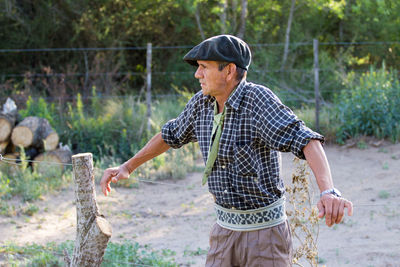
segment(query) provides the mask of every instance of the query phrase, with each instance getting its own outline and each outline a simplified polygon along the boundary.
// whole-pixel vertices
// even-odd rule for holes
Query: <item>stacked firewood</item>
[[[43,168],[39,162],[44,161],[48,162],[63,163],[61,164],[56,164],[63,170],[63,164],[70,163],[72,154],[70,150],[64,147],[60,148],[59,145],[59,137],[56,131],[51,126],[47,119],[33,116],[27,117],[22,120],[18,120],[18,115],[17,108],[14,102],[8,98],[6,102],[3,106],[3,110],[0,113],[0,152],[5,158],[18,160],[20,156],[20,152],[19,151],[23,149],[27,158],[36,162],[32,166],[37,170]]]

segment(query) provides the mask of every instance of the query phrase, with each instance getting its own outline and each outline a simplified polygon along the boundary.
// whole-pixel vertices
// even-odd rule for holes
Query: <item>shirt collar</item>
[[[226,104],[236,110],[238,110],[240,103],[245,91],[245,89],[247,82],[244,78],[237,86],[234,90],[234,91],[230,96],[226,102],[225,104]],[[206,102],[213,103],[215,102],[215,97],[207,95],[208,96],[204,96],[206,101]]]
[[[245,79],[243,79],[237,86],[237,87],[232,94],[228,99],[225,104],[227,104],[231,107],[236,110],[239,108],[240,103],[245,91],[246,83],[247,83]]]

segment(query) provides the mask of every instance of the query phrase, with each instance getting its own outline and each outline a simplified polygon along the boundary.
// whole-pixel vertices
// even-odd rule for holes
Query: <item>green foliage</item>
[[[159,132],[164,123],[178,115],[183,110],[184,102],[193,94],[184,90],[179,102],[175,96],[161,98],[157,98],[152,102],[151,132],[147,133],[147,108],[145,104],[134,96],[107,98],[103,98],[97,94],[95,88],[92,88],[92,97],[84,100],[79,93],[75,103],[67,103],[67,111],[48,109],[48,103],[41,104],[36,115],[32,99],[28,100],[27,109],[21,110],[21,114],[27,114],[37,116],[44,114],[42,110],[50,110],[48,116],[53,118],[53,126],[60,136],[60,141],[70,146],[74,153],[91,152],[97,165],[101,170],[111,166],[117,166],[134,155],[146,144],[150,137]],[[162,155],[140,167],[134,174],[137,178],[155,179],[163,177],[183,178],[188,171],[192,170],[195,155],[193,151],[195,146],[190,145],[179,150],[169,150],[166,155]],[[20,194],[24,194],[26,200],[36,199],[40,194],[41,183],[36,182],[42,174],[22,172],[22,180],[26,182],[17,187]],[[136,183],[132,178],[120,184],[126,186],[131,186]],[[100,170],[95,176],[100,177],[102,174]],[[58,175],[46,173],[49,177]]]
[[[319,132],[325,136],[328,141],[334,141],[336,133],[338,126],[333,117],[333,112],[332,108],[325,107],[320,110],[319,121],[319,128],[320,126]],[[316,130],[316,119],[315,108],[307,106],[303,106],[302,108],[294,110],[294,112],[310,129]]]
[[[37,101],[33,100],[31,96],[30,95],[28,99],[26,102],[26,108],[19,111],[19,113],[23,119],[24,118],[30,116],[36,116],[47,119],[52,126],[54,118],[53,116],[56,110],[55,109],[55,104],[48,105],[46,101],[42,98],[40,97]]]
[[[5,163],[0,165],[0,170],[1,180],[8,182],[0,187],[0,196],[3,200],[17,195],[21,197],[23,201],[33,201],[38,199],[46,193],[54,191],[66,186],[72,180],[72,176],[70,170],[61,175],[57,165],[57,168],[48,167],[45,172],[38,173],[32,170],[26,159],[23,148],[20,148],[20,161],[10,161],[10,163]],[[33,211],[30,207],[29,210]],[[30,211],[26,212],[30,214]]]
[[[11,190],[11,187],[9,186],[10,182],[9,178],[4,175],[0,169],[0,199],[9,194]]]
[[[33,204],[29,203],[23,208],[22,213],[29,216],[32,216],[39,211],[39,210],[38,206],[37,206]]]
[[[378,70],[371,67],[370,72],[364,74],[357,80],[354,73],[350,75],[348,80],[345,85],[346,87],[336,99],[336,117],[340,126],[337,133],[337,138],[340,143],[348,138],[363,135],[374,136],[378,138],[389,138],[394,142],[400,140],[400,86],[399,79],[395,71],[387,71],[384,67]]]
[[[107,247],[103,260],[102,266],[107,267],[111,267],[137,265],[167,267],[173,267],[177,266],[172,257],[176,254],[171,250],[156,251],[147,246],[142,246],[137,243],[126,242],[124,243],[114,243],[110,242]],[[0,248],[0,252],[11,266],[62,266],[64,262],[63,260],[64,250],[68,251],[69,255],[73,255],[74,243],[71,241],[67,241],[58,245],[54,243],[49,243],[46,245],[28,244],[30,245],[20,246],[13,243],[9,243]]]
[[[237,35],[242,25],[241,20],[242,8],[240,0],[227,1],[227,10],[222,9],[222,1],[151,0],[55,1],[44,0],[33,2],[0,2],[0,24],[4,26],[0,34],[0,48],[118,47],[132,47],[145,46],[149,41],[155,46],[195,45],[202,39],[201,30],[205,37],[225,33]],[[330,75],[336,71],[329,62],[338,62],[342,70],[363,67],[385,61],[391,67],[399,69],[400,44],[396,43],[400,29],[400,5],[398,0],[377,1],[373,0],[352,1],[322,0],[304,0],[296,3],[290,35],[290,43],[311,42],[314,37],[323,42],[347,42],[358,41],[379,42],[386,41],[394,43],[385,44],[352,46],[328,45],[320,46],[321,81],[325,81],[324,88],[330,89],[337,75]],[[0,96],[17,95],[36,95],[58,97],[72,96],[79,92],[86,97],[90,95],[90,87],[95,86],[100,93],[126,94],[132,90],[138,90],[146,83],[142,75],[105,75],[84,77],[71,75],[37,76],[28,75],[34,73],[46,74],[67,73],[116,73],[145,72],[146,54],[143,49],[120,51],[88,51],[84,52],[70,51],[27,53],[4,53],[0,61],[1,74],[27,73],[25,77],[0,76]],[[285,39],[291,1],[251,0],[248,4],[244,38],[255,52],[250,72],[255,72],[252,78],[257,81],[269,81],[268,86],[274,87],[284,82],[291,87],[312,93],[312,80],[308,71],[312,66],[312,45],[290,46],[284,76],[279,71],[283,53],[283,45],[260,47],[254,44],[267,43],[282,43]],[[153,90],[159,92],[172,91],[172,84],[194,91],[199,88],[193,85],[193,70],[181,60],[188,47],[173,49],[154,49],[152,67],[156,77],[152,82]],[[328,101],[333,92],[322,91]],[[334,90],[340,87],[340,82],[333,84]],[[294,69],[304,71],[295,73]]]

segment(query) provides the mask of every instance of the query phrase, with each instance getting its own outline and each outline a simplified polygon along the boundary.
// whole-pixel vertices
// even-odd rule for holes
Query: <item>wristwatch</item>
[[[321,191],[320,197],[321,197],[326,194],[330,194],[334,195],[338,197],[341,197],[341,193],[338,189],[334,188],[333,188],[326,190],[322,192]]]

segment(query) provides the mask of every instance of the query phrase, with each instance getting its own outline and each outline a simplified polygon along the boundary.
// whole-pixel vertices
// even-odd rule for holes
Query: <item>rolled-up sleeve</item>
[[[198,97],[196,94],[187,104],[185,108],[181,114],[176,118],[169,121],[163,125],[161,132],[163,140],[172,148],[179,148],[185,144],[192,142],[197,142],[197,140],[194,129],[196,128],[194,126],[196,114],[196,102]]]
[[[303,148],[308,144],[311,139],[316,139],[324,143],[324,137],[320,134],[307,127],[289,108],[284,105],[273,95],[273,97],[268,99],[264,99],[259,105],[255,105],[254,113],[254,118],[256,123],[257,131],[260,137],[265,143],[268,146],[272,149],[284,152],[291,152],[300,159],[305,159]]]

